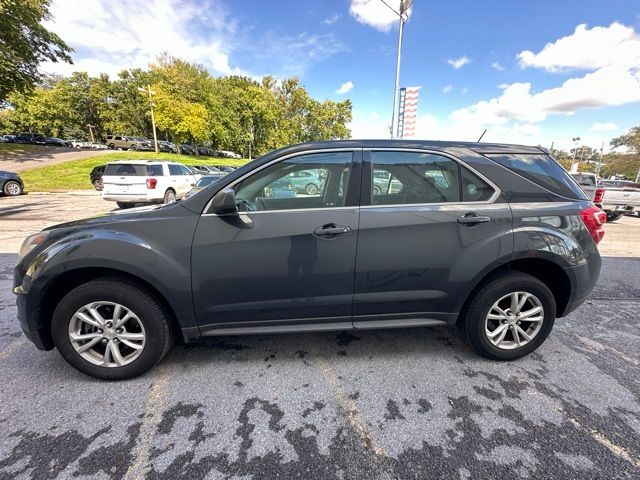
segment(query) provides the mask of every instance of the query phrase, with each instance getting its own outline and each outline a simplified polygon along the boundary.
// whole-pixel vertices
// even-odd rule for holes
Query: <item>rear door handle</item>
[[[478,223],[485,223],[490,221],[492,217],[486,216],[480,216],[472,212],[473,213],[468,213],[463,216],[459,217],[457,220],[458,223],[469,226],[472,226]]]
[[[338,235],[350,233],[351,228],[347,226],[340,226],[333,224],[328,224],[314,230],[314,235],[319,237],[332,238]]]

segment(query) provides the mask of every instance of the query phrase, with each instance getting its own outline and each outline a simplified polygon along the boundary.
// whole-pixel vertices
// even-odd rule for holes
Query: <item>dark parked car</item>
[[[379,140],[322,142],[296,145],[268,153],[215,182],[190,198],[164,206],[107,215],[51,227],[26,239],[21,248],[14,278],[18,317],[25,335],[41,350],[57,349],[72,366],[95,377],[119,379],[140,375],[164,357],[177,333],[185,341],[201,336],[278,332],[346,330],[445,325],[455,326],[478,353],[492,359],[511,360],[531,353],[547,339],[556,318],[565,316],[585,301],[596,283],[601,265],[597,244],[603,236],[604,213],[593,205],[576,183],[542,148],[480,143]],[[313,170],[324,179],[317,195],[279,195],[280,188],[268,188],[277,181],[289,179],[292,172]],[[372,182],[381,169],[401,185],[374,196]]]
[[[1,135],[0,138],[0,143],[16,143],[16,137],[15,135],[11,135],[5,134],[7,135]]]
[[[197,155],[197,148],[189,144],[180,144],[179,147],[180,153],[187,155]]]
[[[89,177],[92,184],[97,191],[101,191],[103,188],[102,176],[103,176],[106,165],[100,165],[95,167],[94,167],[90,173]]]
[[[46,144],[46,137],[44,135],[35,133],[20,133],[15,136],[16,143],[31,144],[39,144],[43,145]]]
[[[17,173],[5,171],[0,171],[0,192],[7,196],[14,196],[21,195],[24,190],[24,185],[22,180]]]
[[[201,173],[207,175],[211,174],[216,175],[226,175],[227,172],[221,170],[217,168],[212,166],[199,165],[195,165],[191,167],[197,170]]]
[[[70,145],[64,140],[59,138],[53,137],[45,137],[45,144],[60,147],[67,147]]]

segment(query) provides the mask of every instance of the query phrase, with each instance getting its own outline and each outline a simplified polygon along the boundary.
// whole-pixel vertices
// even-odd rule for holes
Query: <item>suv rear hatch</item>
[[[152,177],[163,176],[162,165],[151,165],[135,163],[113,163],[106,166],[103,176],[103,192],[107,194],[129,194],[133,195],[140,194],[146,194],[148,189],[148,180]]]

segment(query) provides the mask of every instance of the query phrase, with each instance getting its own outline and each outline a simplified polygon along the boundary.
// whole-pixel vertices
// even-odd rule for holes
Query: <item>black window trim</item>
[[[360,208],[371,209],[386,209],[398,207],[415,207],[457,205],[492,204],[499,198],[501,191],[499,187],[484,175],[458,158],[446,152],[437,150],[413,148],[395,148],[367,148],[363,149],[363,162],[362,183],[360,203]],[[417,153],[439,155],[453,160],[457,164],[459,173],[459,183],[462,183],[462,173],[461,168],[466,168],[488,184],[494,190],[494,194],[487,200],[475,201],[442,202],[378,205],[371,205],[371,200],[370,198],[372,189],[371,182],[372,173],[370,152],[392,152],[394,151],[398,152]],[[460,187],[460,192],[462,195],[462,190]]]

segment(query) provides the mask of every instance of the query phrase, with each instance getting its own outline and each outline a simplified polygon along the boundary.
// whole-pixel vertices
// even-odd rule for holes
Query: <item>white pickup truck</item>
[[[614,205],[616,208],[617,219],[622,214],[638,214],[640,211],[640,184],[632,181],[624,180],[601,180],[598,185],[605,189],[605,198],[603,204],[603,209],[608,204]]]
[[[640,184],[624,180],[598,180],[595,174],[591,173],[571,173],[571,175],[593,201],[598,206],[607,213],[607,221],[615,221],[625,214],[632,214],[636,212],[640,212]]]

